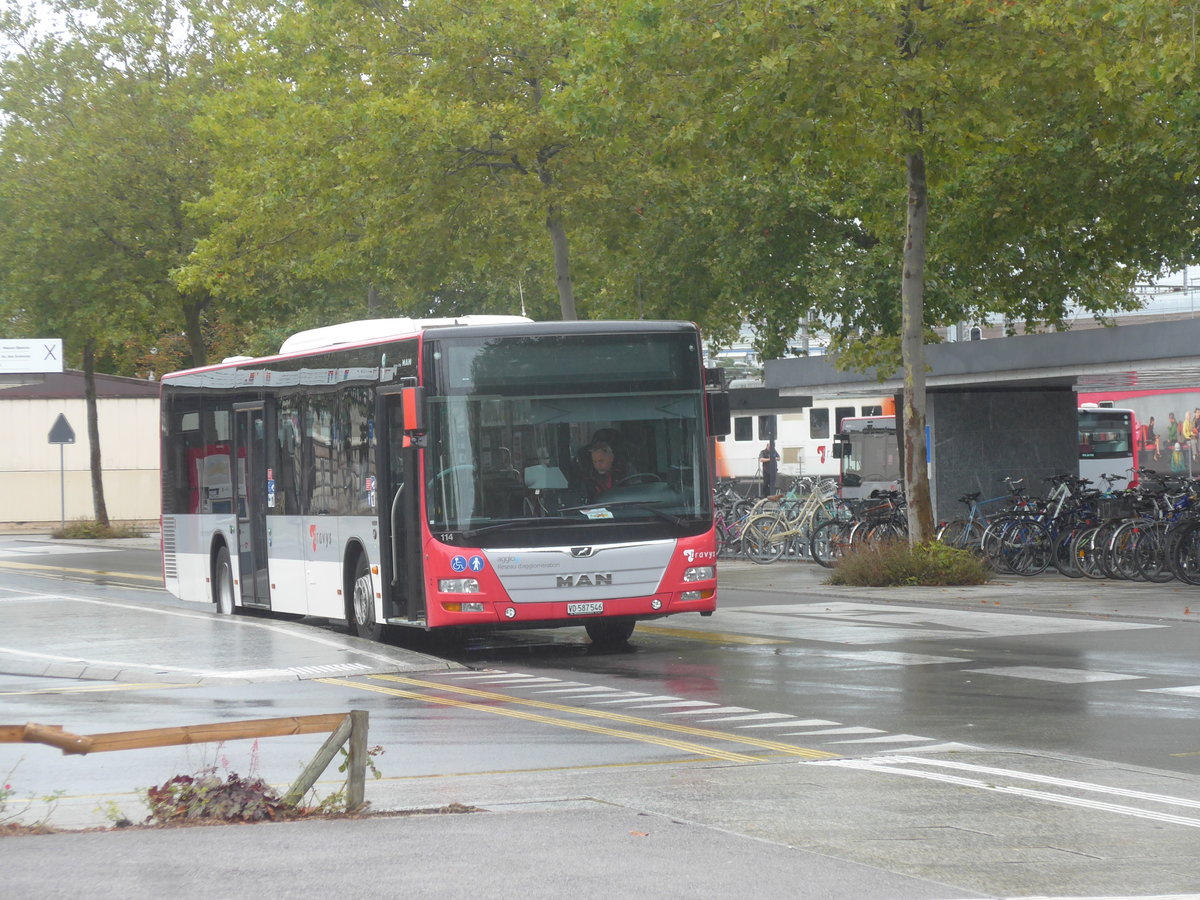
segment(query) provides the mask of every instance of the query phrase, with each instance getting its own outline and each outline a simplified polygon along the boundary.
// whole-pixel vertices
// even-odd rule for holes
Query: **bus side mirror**
[[[834,440],[832,446],[832,458],[837,459],[850,458],[852,454],[850,441],[847,433],[838,433],[834,435]]]
[[[402,427],[405,432],[410,434],[425,431],[425,394],[424,389],[421,385],[402,388],[401,395]]]
[[[708,427],[708,434],[715,437],[728,435],[731,430],[731,419],[729,395],[726,391],[705,392],[706,415]]]

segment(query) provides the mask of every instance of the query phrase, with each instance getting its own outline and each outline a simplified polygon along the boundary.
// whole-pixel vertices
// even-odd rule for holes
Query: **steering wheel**
[[[624,478],[615,483],[614,487],[643,483],[661,482],[662,480],[657,474],[650,472],[644,472],[640,473],[635,473]]]
[[[440,471],[428,480],[427,489],[432,489],[437,482],[451,476],[461,474],[473,474],[475,467],[473,463],[462,464],[454,465]]]

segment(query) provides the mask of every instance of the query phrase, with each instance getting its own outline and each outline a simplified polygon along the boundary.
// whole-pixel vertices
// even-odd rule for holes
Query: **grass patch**
[[[841,558],[826,583],[832,585],[859,586],[930,586],[979,585],[989,581],[994,573],[986,563],[970,551],[952,548],[936,541],[923,543],[912,547],[906,542],[897,541],[856,549]]]
[[[143,531],[128,525],[106,525],[92,520],[77,520],[66,524],[63,528],[57,529],[50,533],[52,537],[58,539],[101,539],[124,538],[140,538],[145,536]]]

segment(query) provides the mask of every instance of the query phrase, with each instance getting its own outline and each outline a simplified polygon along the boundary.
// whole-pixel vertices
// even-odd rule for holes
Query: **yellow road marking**
[[[112,683],[114,684],[67,686],[19,691],[0,691],[0,696],[16,696],[50,694],[140,690],[151,690],[169,688],[197,687],[197,684],[183,683]]]
[[[720,643],[728,643],[754,645],[764,645],[786,643],[791,643],[790,639],[757,637],[719,632],[713,632],[639,624],[636,631],[640,634],[649,634]]]
[[[637,717],[611,711],[577,707],[495,693],[454,685],[449,685],[392,675],[370,675],[371,680],[392,681],[444,692],[460,694],[491,702],[503,702],[570,714],[619,722],[623,724],[668,731],[698,737],[748,745],[759,749],[814,759],[827,759],[840,758],[836,754],[756,737]],[[355,684],[333,679],[320,679],[341,684]],[[495,708],[488,706],[482,708],[491,711]],[[430,699],[425,695],[416,695],[423,699]]]
[[[112,572],[100,570],[93,570],[15,562],[0,562],[0,568],[5,568],[21,570],[34,570],[71,573],[152,581],[161,584],[163,580],[161,576],[152,576],[139,574]]]
[[[524,720],[658,745],[711,758],[740,762],[758,762],[756,757],[725,751],[673,739],[642,734],[578,722],[573,722],[528,712],[419,693],[395,688],[330,678],[319,680],[325,683],[338,685],[410,699],[484,712]]]

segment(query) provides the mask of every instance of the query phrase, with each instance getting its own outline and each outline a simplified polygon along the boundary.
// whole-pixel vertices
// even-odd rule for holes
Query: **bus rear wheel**
[[[600,649],[615,649],[626,645],[633,633],[636,624],[635,620],[622,620],[601,619],[585,623],[585,630],[593,645]]]
[[[213,599],[218,614],[229,615],[234,612],[234,585],[230,555],[226,546],[222,545],[218,550],[213,565],[213,579],[212,583]]]
[[[382,638],[384,626],[376,620],[373,588],[369,565],[364,554],[359,554],[356,562],[347,618],[350,632],[358,637],[377,641]]]

